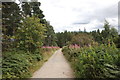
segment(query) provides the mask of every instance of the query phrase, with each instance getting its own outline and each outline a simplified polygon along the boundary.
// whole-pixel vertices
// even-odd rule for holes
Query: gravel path
[[[58,50],[52,55],[48,61],[44,63],[44,64],[39,70],[34,73],[32,78],[74,78],[72,69],[71,68],[69,64],[63,55],[61,51],[61,49]]]

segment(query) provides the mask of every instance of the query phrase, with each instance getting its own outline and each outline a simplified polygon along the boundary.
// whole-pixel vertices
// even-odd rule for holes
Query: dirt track
[[[52,55],[48,61],[44,63],[44,64],[39,70],[34,73],[32,78],[73,78],[73,72],[69,64],[63,55],[61,51],[61,49],[58,50]]]

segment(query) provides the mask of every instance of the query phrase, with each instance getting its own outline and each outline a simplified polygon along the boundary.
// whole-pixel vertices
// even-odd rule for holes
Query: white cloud
[[[49,21],[50,21],[51,25],[54,27],[55,31],[56,32],[60,32],[65,30],[72,31],[78,31],[79,29],[84,30],[84,26],[88,31],[94,30],[99,28],[101,29],[104,23],[104,19],[106,18],[111,24],[112,25],[117,26],[118,21],[117,19],[118,15],[117,12],[118,8],[117,10],[117,5],[119,0],[39,0],[41,3],[41,9],[42,9],[46,19]],[[75,23],[79,23],[80,24],[75,24]]]

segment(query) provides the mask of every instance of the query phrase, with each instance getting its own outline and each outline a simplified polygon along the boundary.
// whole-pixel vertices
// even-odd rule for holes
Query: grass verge
[[[38,62],[36,62],[33,64],[34,65],[30,67],[30,71],[32,74],[36,71],[41,68],[46,61],[48,61],[48,60],[54,53],[57,49],[50,49],[52,50],[45,51],[44,50],[42,54],[43,58],[43,59]]]

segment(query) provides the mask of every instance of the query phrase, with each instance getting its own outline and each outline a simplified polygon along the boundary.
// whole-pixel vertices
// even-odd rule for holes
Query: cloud
[[[89,31],[99,29],[97,28],[102,29],[102,28],[104,24],[104,20],[107,19],[110,24],[114,26],[115,26],[119,25],[117,24],[118,19],[117,21],[118,15],[118,1],[120,0],[96,0],[98,1],[94,0],[38,0],[41,2],[41,6],[40,8],[42,9],[44,14],[45,14],[45,18],[49,21],[54,28],[56,33],[57,32],[61,32],[65,30],[72,31],[78,31],[79,29],[84,30],[84,26],[88,32]]]
[[[73,25],[80,24],[88,24],[90,22],[75,22],[77,23],[73,23]]]

